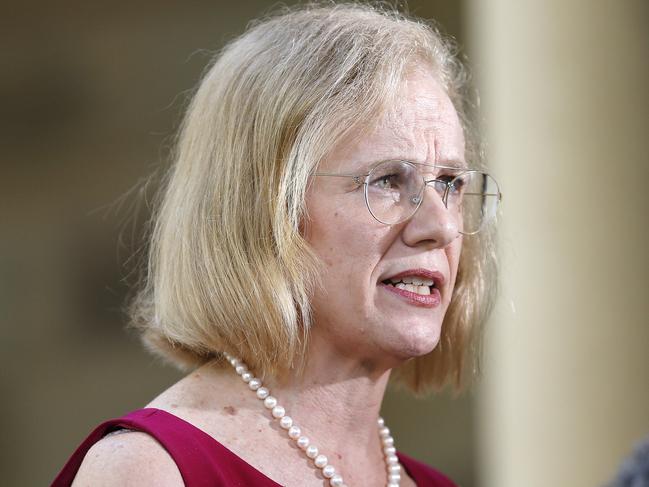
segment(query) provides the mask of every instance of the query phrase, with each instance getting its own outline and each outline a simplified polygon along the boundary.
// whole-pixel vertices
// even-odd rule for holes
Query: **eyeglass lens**
[[[365,190],[367,206],[373,217],[384,224],[395,224],[410,218],[418,209],[423,199],[426,182],[416,165],[403,161],[388,161],[378,165],[369,173]],[[428,182],[439,194],[448,210],[457,218],[461,233],[466,234],[476,233],[488,223],[495,218],[499,201],[499,190],[496,181],[488,174],[478,171],[469,170],[462,172],[455,171],[447,174],[441,173]]]

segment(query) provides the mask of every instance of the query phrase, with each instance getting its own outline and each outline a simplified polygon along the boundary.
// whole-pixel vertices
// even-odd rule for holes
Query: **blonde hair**
[[[466,74],[452,47],[434,28],[383,6],[346,3],[286,8],[250,26],[247,32],[227,45],[211,64],[191,101],[178,136],[173,165],[152,220],[148,263],[140,288],[130,306],[131,322],[141,330],[147,346],[181,366],[196,366],[227,352],[245,360],[259,375],[280,374],[302,366],[312,320],[309,300],[317,283],[318,263],[299,231],[305,214],[305,190],[315,167],[333,146],[354,128],[371,124],[390,106],[407,69],[420,62],[437,74],[463,121],[473,164],[481,162],[467,117]],[[460,386],[477,331],[489,311],[495,273],[492,237],[487,233],[465,239],[453,298],[445,319],[440,342],[430,354],[407,362],[392,376],[417,393],[449,383]]]

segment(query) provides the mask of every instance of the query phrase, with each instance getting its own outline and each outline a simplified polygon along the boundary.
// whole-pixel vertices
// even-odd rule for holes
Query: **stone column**
[[[498,304],[486,332],[485,360],[477,413],[481,486],[491,487],[601,486],[614,475],[620,462],[649,431],[649,67],[649,5],[646,1],[608,0],[468,0],[467,7],[469,50],[481,89],[491,165],[502,186],[504,201],[500,224],[501,288]]]

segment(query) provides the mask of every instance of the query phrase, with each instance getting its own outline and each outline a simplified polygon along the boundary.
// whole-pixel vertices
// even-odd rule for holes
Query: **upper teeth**
[[[432,279],[428,279],[419,277],[411,276],[408,276],[397,279],[393,279],[395,278],[390,279],[390,283],[396,284],[401,282],[407,284],[412,284],[418,286],[429,286],[429,287],[434,285],[434,281]]]
[[[402,282],[398,282],[397,284],[394,284],[394,287],[414,293],[425,295],[430,295],[431,293],[430,287],[424,285],[420,286],[411,284],[406,284]]]

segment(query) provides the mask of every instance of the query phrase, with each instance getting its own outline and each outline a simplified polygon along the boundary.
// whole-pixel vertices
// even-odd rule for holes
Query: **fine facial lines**
[[[449,161],[442,164],[433,164],[418,162],[398,158],[396,159],[389,159],[373,162],[361,173],[332,173],[316,172],[315,175],[320,176],[343,177],[353,177],[358,184],[362,184],[371,171],[378,165],[389,162],[404,162],[419,167],[422,171],[426,168],[430,168],[432,172],[439,169],[451,171],[456,174],[473,169],[469,167],[464,163],[460,161]]]

